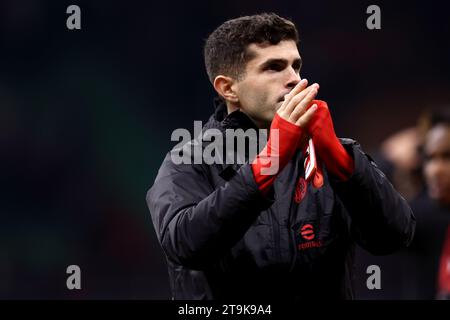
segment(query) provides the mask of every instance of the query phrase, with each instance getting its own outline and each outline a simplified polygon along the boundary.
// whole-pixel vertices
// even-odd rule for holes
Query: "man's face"
[[[276,111],[281,105],[285,95],[290,92],[301,79],[299,74],[301,66],[301,59],[295,42],[287,40],[279,42],[277,45],[268,45],[252,44],[248,46],[248,50],[253,51],[255,57],[248,62],[246,66],[246,72],[243,79],[235,83],[236,92],[239,99],[239,106],[243,112],[247,114],[260,127],[269,127]]]
[[[424,148],[425,155],[424,172],[429,194],[431,198],[445,205],[450,205],[450,126],[442,125],[437,125],[430,130],[426,138]]]

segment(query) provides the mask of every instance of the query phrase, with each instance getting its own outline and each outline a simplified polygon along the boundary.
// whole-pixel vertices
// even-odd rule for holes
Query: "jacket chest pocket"
[[[324,264],[336,259],[338,256],[342,256],[342,244],[341,229],[342,225],[337,221],[338,217],[331,214],[312,219],[305,219],[297,223],[292,227],[291,231],[293,235],[295,246],[295,265],[308,265],[311,267],[318,264]]]

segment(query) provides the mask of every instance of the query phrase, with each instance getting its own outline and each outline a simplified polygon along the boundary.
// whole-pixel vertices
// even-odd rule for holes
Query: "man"
[[[221,99],[204,129],[217,129],[224,133],[227,129],[271,129],[265,148],[257,156],[242,165],[230,164],[175,164],[168,153],[151,188],[147,194],[147,201],[158,238],[167,257],[173,299],[274,298],[283,299],[352,298],[351,273],[353,245],[357,243],[375,254],[385,254],[408,245],[413,237],[415,221],[409,206],[354,140],[336,138],[329,110],[325,102],[314,100],[319,90],[319,84],[308,85],[308,81],[300,78],[301,58],[298,51],[298,31],[293,23],[274,14],[262,14],[229,20],[216,29],[207,39],[204,52],[207,72],[210,80]],[[310,137],[316,152],[310,148],[308,160],[313,163],[311,155],[316,154],[319,161],[313,179],[305,180],[305,150]]]

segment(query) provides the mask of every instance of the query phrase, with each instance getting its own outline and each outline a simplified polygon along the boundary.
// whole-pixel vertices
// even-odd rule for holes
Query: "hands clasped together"
[[[349,179],[353,171],[354,165],[353,159],[340,143],[335,133],[331,116],[326,102],[314,99],[318,93],[319,85],[315,83],[309,86],[307,80],[303,79],[286,95],[283,103],[277,111],[271,124],[269,138],[265,147],[252,163],[252,170],[259,188],[263,193],[267,193],[275,178],[292,158],[298,148],[305,151],[308,139],[312,139],[317,156],[323,163],[330,174],[342,181]],[[308,180],[312,180],[315,187],[319,187],[323,184],[321,168],[318,164]]]

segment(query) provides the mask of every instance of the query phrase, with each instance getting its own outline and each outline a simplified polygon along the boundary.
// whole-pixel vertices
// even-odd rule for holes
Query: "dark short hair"
[[[253,57],[252,53],[247,50],[248,45],[254,43],[258,44],[269,43],[274,46],[283,40],[294,40],[298,45],[299,39],[298,32],[293,22],[287,19],[281,17],[274,13],[264,13],[250,16],[245,16],[226,21],[210,34],[206,41],[204,48],[204,56],[206,69],[209,79],[213,83],[216,76],[221,74],[238,79],[245,74],[245,66]]]

